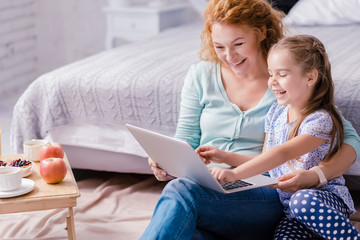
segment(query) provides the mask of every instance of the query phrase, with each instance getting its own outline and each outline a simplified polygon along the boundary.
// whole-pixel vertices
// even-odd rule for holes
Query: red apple
[[[41,162],[43,159],[52,158],[63,158],[64,156],[64,150],[62,146],[58,143],[50,143],[43,145],[39,150],[39,157]]]
[[[66,165],[63,159],[61,158],[46,158],[48,159],[43,159],[40,163],[40,174],[43,179],[48,183],[57,183],[61,182],[64,178],[66,174],[67,170]]]

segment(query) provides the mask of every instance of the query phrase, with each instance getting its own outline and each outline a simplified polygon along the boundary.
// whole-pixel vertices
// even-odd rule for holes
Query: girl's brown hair
[[[342,119],[334,104],[334,86],[331,74],[331,66],[324,46],[319,39],[309,35],[295,35],[297,36],[288,37],[281,40],[272,47],[270,51],[271,52],[278,49],[285,49],[289,52],[295,63],[302,67],[304,74],[314,69],[318,70],[318,78],[315,84],[315,87],[307,105],[303,110],[300,118],[293,127],[289,135],[289,140],[299,134],[298,133],[299,128],[303,120],[310,114],[318,110],[323,109],[327,111],[332,118],[333,126],[331,133],[331,143],[329,152],[325,160],[327,160],[336,153],[336,152],[340,147],[344,138],[344,133]],[[331,150],[336,136],[337,136],[337,142],[332,152]]]
[[[273,8],[269,3],[264,0],[210,0],[204,13],[204,28],[201,34],[202,46],[200,53],[201,59],[207,61],[218,62],[219,60],[215,52],[211,36],[212,26],[214,22],[225,24],[245,25],[249,27],[259,34],[264,26],[266,30],[266,38],[261,43],[261,48],[264,58],[266,59],[270,47],[280,39],[284,34],[282,19],[284,17],[284,13]]]

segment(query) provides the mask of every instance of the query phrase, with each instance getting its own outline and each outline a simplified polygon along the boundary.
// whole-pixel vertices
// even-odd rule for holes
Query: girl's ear
[[[309,87],[313,85],[317,82],[318,76],[318,71],[317,69],[314,69],[310,70],[307,74],[307,83]]]

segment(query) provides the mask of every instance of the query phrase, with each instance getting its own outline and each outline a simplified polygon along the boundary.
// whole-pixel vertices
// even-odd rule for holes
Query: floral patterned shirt
[[[327,141],[314,150],[296,159],[291,160],[274,169],[269,172],[271,177],[275,178],[297,169],[309,169],[319,164],[325,157],[328,153],[331,143],[331,137],[330,133],[333,126],[332,120],[329,114],[324,110],[319,110],[307,116],[301,124],[297,135],[306,134],[320,138],[327,139]],[[282,106],[274,103],[267,114],[265,124],[265,131],[268,135],[266,150],[278,145],[284,144],[287,140],[291,129],[295,122],[288,123],[288,112],[289,106]],[[345,181],[343,177],[339,177],[330,181],[325,185],[321,187],[321,190],[326,190],[331,192],[340,197],[349,208],[351,214],[355,212],[353,201],[345,184]],[[289,206],[289,201],[292,194],[277,189],[281,201],[284,206],[285,213],[288,217],[293,218],[290,213]]]

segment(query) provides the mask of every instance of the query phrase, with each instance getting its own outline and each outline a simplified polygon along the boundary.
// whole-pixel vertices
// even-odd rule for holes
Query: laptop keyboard
[[[232,189],[245,187],[253,185],[253,184],[242,180],[238,180],[233,182],[228,182],[221,184],[224,189],[226,190],[230,190]]]

